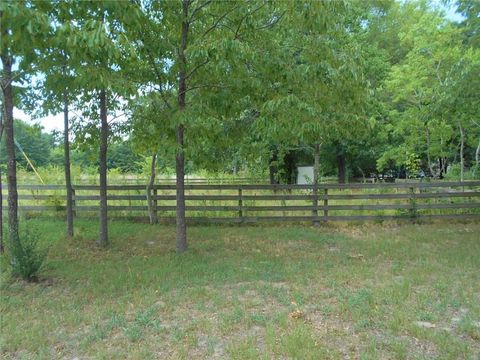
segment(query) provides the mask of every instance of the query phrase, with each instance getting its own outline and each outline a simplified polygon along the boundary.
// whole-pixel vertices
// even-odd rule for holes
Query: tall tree
[[[73,60],[74,78],[75,87],[82,96],[77,96],[77,101],[82,101],[82,128],[93,131],[90,141],[98,140],[99,148],[100,206],[100,222],[99,237],[97,242],[101,247],[109,246],[108,229],[107,181],[107,157],[108,141],[111,128],[108,117],[114,112],[121,96],[127,96],[133,90],[121,74],[124,64],[129,62],[130,45],[124,34],[123,24],[127,24],[131,21],[136,21],[135,10],[130,2],[105,1],[92,2],[67,2],[68,15],[76,21],[66,21],[60,25],[58,32],[63,38],[68,60]],[[89,103],[91,107],[85,108],[84,103]],[[67,60],[67,66],[72,66],[71,62]],[[83,136],[84,140],[89,137]]]
[[[274,73],[268,73],[271,77],[267,83],[270,87],[271,96],[262,106],[256,128],[269,143],[273,142],[288,147],[308,146],[315,158],[314,182],[318,182],[321,144],[337,142],[339,170],[339,180],[344,181],[345,156],[341,142],[358,135],[353,129],[360,131],[365,119],[363,115],[363,103],[367,96],[368,84],[365,77],[365,50],[360,47],[359,34],[360,22],[346,2],[322,2],[310,1],[299,3],[291,2],[286,10],[285,19],[275,37],[273,46],[269,49],[273,54],[265,58],[265,62],[271,67],[283,69]]]
[[[2,178],[2,173],[3,169],[0,165],[0,254],[4,252],[4,240],[3,231],[3,199]],[[3,136],[4,124],[4,112],[3,99],[2,101],[2,105],[0,109],[0,144]],[[1,154],[1,147],[0,149],[0,156]]]
[[[39,70],[44,75],[39,82],[39,97],[41,104],[41,115],[52,113],[53,114],[63,112],[63,150],[64,156],[63,160],[66,191],[66,233],[68,237],[73,237],[74,233],[73,200],[73,194],[71,174],[70,145],[70,108],[78,93],[75,87],[75,68],[80,67],[80,62],[76,61],[71,55],[68,48],[67,43],[69,39],[75,36],[73,27],[69,27],[67,32],[65,24],[74,21],[74,13],[71,9],[72,4],[65,2],[55,1],[55,5],[51,15],[53,19],[52,24],[53,32],[44,51],[37,61]],[[38,100],[33,104],[31,113],[38,112]]]
[[[248,57],[255,53],[249,40],[263,30],[274,26],[280,16],[270,3],[233,1],[229,2],[183,0],[176,2],[147,2],[138,4],[144,17],[139,28],[135,26],[131,34],[133,42],[139,45],[138,51],[141,67],[151,74],[144,82],[144,87],[152,85],[152,79],[155,88],[172,114],[169,127],[174,130],[176,153],[176,197],[177,201],[176,248],[178,252],[184,252],[187,248],[184,177],[185,173],[185,157],[194,152],[191,145],[202,141],[210,136],[209,132],[238,110],[230,100],[240,93],[248,72]],[[170,98],[169,93],[174,94],[174,99]]]
[[[31,1],[2,1],[0,5],[1,40],[0,45],[0,56],[2,64],[2,73],[0,84],[3,96],[4,117],[4,130],[6,143],[7,163],[8,200],[9,238],[12,244],[19,241],[18,224],[18,201],[14,134],[13,120],[14,96],[14,82],[22,79],[27,74],[32,72],[31,64],[36,55],[36,50],[43,47],[44,36],[50,32],[50,23],[47,12],[51,4]]]
[[[392,133],[400,140],[397,147],[391,146],[378,161],[381,168],[389,159],[394,160],[399,165],[407,163],[414,154],[424,160],[429,173],[434,177],[441,177],[445,171],[449,152],[449,145],[453,139],[453,129],[457,129],[461,139],[464,137],[464,127],[459,116],[452,116],[450,111],[444,107],[440,110],[440,104],[445,104],[446,91],[445,87],[451,76],[452,71],[462,56],[462,51],[459,30],[445,20],[441,13],[425,7],[418,8],[406,8],[404,16],[408,16],[413,12],[418,20],[414,25],[405,26],[400,39],[402,46],[408,49],[407,55],[397,64],[392,67],[389,78],[386,82],[386,88],[390,95],[393,107],[390,116],[392,120],[391,125]],[[463,166],[463,153],[460,157]],[[464,147],[460,145],[460,153]]]

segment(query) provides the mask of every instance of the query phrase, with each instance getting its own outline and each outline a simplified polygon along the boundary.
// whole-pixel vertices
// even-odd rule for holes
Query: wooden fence
[[[306,221],[313,222],[437,218],[480,219],[480,181],[446,182],[353,184],[286,185],[198,184],[186,184],[186,207],[188,222],[213,222],[242,223],[284,221]],[[65,187],[58,185],[19,185],[19,212],[29,215],[63,215],[65,211]],[[146,187],[141,185],[114,185],[108,187],[109,217],[148,218],[148,209],[146,199]],[[95,216],[99,208],[99,187],[95,185],[77,185],[72,187],[74,192],[74,210],[77,217]],[[153,207],[161,222],[173,222],[175,218],[175,185],[155,185],[152,191]]]

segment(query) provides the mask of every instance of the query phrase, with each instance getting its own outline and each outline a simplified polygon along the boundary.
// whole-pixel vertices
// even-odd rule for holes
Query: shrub
[[[48,253],[48,248],[40,248],[38,244],[39,237],[36,233],[26,229],[20,236],[19,240],[11,244],[10,249],[10,256],[13,276],[22,278],[28,281],[38,281],[38,274],[45,262],[46,257]]]
[[[451,181],[459,181],[460,179],[460,175],[461,171],[459,163],[455,163],[450,166],[448,171],[445,175],[445,179]],[[464,180],[480,180],[480,168],[475,167],[477,166],[473,166],[469,169],[465,168],[464,171]]]

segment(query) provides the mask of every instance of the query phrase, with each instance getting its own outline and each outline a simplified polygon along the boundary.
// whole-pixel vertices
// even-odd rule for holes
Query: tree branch
[[[164,90],[162,86],[162,79],[160,71],[158,68],[152,53],[149,46],[145,46],[146,42],[145,41],[145,35],[143,31],[140,31],[140,37],[143,44],[146,49],[146,53],[148,61],[153,69],[155,74],[157,78],[159,88],[158,89],[160,93],[162,99],[167,107],[167,108],[171,109],[172,107],[171,105],[166,98]]]
[[[281,15],[272,22],[270,22],[264,25],[257,28],[256,29],[256,30],[260,30],[272,27],[278,23],[283,17],[286,13],[287,11],[285,10]]]
[[[190,78],[198,69],[207,64],[207,63],[211,60],[207,58],[206,60],[196,66],[187,74],[185,78],[186,80]]]
[[[116,115],[109,120],[108,123],[109,124],[113,122],[117,119],[121,117],[126,115],[126,112],[122,112],[124,113],[121,113],[117,115]]]
[[[242,24],[245,19],[249,16],[253,14],[258,11],[265,6],[265,3],[264,3],[258,7],[250,12],[247,12],[240,20],[234,34],[234,40],[237,40],[239,37],[239,32]]]
[[[180,93],[179,94],[179,95],[183,93],[187,93],[187,92],[202,88],[229,88],[229,86],[217,84],[204,84],[206,85],[201,85],[193,86],[185,90],[184,92]]]
[[[225,17],[236,9],[237,9],[239,5],[236,5],[219,17],[210,28],[209,28],[203,33],[202,37],[204,37],[210,32],[216,28],[217,28],[219,24]]]
[[[70,109],[69,108],[69,112],[73,113],[74,115],[75,116],[80,119],[81,122],[85,122],[84,117],[77,114],[74,110]]]
[[[195,20],[194,18],[197,13],[203,8],[207,6],[212,3],[213,0],[208,0],[203,3],[204,4],[199,5],[196,9],[194,9],[189,19],[188,20],[190,24],[194,22]]]

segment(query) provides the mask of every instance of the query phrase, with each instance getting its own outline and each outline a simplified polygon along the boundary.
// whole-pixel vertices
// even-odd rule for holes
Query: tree
[[[146,187],[147,201],[150,224],[156,224],[158,221],[154,207],[153,188],[155,181],[158,157],[160,159],[170,158],[175,154],[172,151],[175,147],[173,132],[168,126],[168,119],[171,114],[171,110],[167,107],[160,94],[154,91],[140,97],[134,98],[130,105],[131,111],[131,141],[134,148],[140,153],[145,155],[149,155],[150,161],[150,173],[149,180]]]
[[[300,146],[308,147],[314,155],[314,183],[318,183],[321,145],[336,144],[340,183],[345,181],[345,140],[359,135],[351,129],[360,130],[364,127],[365,119],[363,108],[369,86],[366,77],[366,54],[359,37],[360,21],[346,2],[317,2],[313,1],[299,3],[292,2],[286,12],[285,19],[275,37],[273,47],[268,49],[274,54],[266,57],[265,62],[270,62],[270,67],[283,69],[272,74],[268,82],[272,96],[262,106],[256,128],[263,134],[268,143],[280,144],[288,149]]]
[[[1,164],[0,166],[0,253],[1,255],[4,251],[3,230],[3,200],[2,179],[2,172],[3,170]],[[0,115],[0,143],[1,143],[3,135],[4,125],[4,111],[3,100],[2,103]],[[0,157],[2,154],[1,148],[0,147]]]
[[[3,68],[0,83],[3,95],[4,119],[3,123],[6,143],[7,162],[8,198],[9,239],[11,243],[16,245],[19,240],[18,223],[18,200],[16,170],[16,164],[13,121],[14,93],[14,82],[20,80],[32,71],[30,64],[36,55],[36,51],[44,46],[43,40],[50,30],[50,24],[47,14],[50,4],[41,2],[27,1],[18,2],[14,1],[3,1],[0,5],[0,21],[2,25],[0,48],[0,56]],[[16,61],[17,68],[13,69]]]
[[[462,57],[462,51],[459,30],[445,20],[441,14],[425,7],[415,10],[419,15],[417,24],[407,27],[402,31],[401,44],[410,50],[401,62],[393,66],[386,87],[392,97],[391,128],[400,141],[397,148],[392,147],[384,153],[379,162],[380,166],[387,163],[389,158],[400,164],[405,164],[411,154],[418,154],[424,161],[432,177],[442,177],[446,170],[447,162],[451,152],[449,148],[454,134],[453,129],[457,128],[463,139],[463,126],[460,117],[452,115],[445,102],[447,94],[446,86],[457,63]],[[460,147],[462,167],[463,169],[463,144]]]
[[[462,14],[465,18],[460,25],[464,33],[466,42],[467,45],[478,48],[480,47],[480,3],[476,0],[456,0],[457,11]]]
[[[42,72],[43,76],[37,89],[38,94],[34,98],[31,105],[30,113],[34,115],[42,115],[55,114],[63,112],[63,162],[66,192],[66,233],[68,237],[73,237],[74,231],[73,202],[73,193],[71,175],[70,144],[69,135],[70,119],[70,105],[74,100],[78,94],[75,88],[75,67],[81,66],[79,62],[74,62],[74,58],[69,54],[67,46],[68,38],[75,36],[70,32],[66,32],[63,25],[74,20],[70,8],[71,4],[67,2],[54,1],[54,7],[51,13],[53,30],[46,47],[37,61],[37,68]],[[38,110],[40,104],[40,113]]]
[[[253,56],[254,52],[250,40],[262,30],[275,26],[279,16],[269,3],[231,1],[226,2],[183,0],[179,2],[146,2],[138,5],[144,17],[141,21],[142,27],[132,26],[130,34],[132,42],[138,44],[139,69],[146,71],[149,76],[138,78],[144,88],[153,86],[171,114],[168,128],[174,130],[176,154],[176,195],[177,203],[176,248],[179,253],[187,249],[184,176],[185,172],[185,157],[195,152],[193,144],[202,142],[210,136],[209,131],[219,126],[236,112],[240,112],[230,100],[241,92],[248,75],[248,58]]]
[[[57,33],[61,38],[60,52],[65,47],[66,59],[76,59],[73,65],[75,87],[81,95],[78,99],[84,104],[78,107],[83,109],[82,120],[87,119],[94,122],[81,124],[88,130],[93,130],[94,135],[90,140],[98,140],[99,146],[100,204],[100,227],[98,244],[103,247],[109,246],[108,231],[107,181],[107,158],[108,140],[111,126],[108,120],[109,112],[112,113],[119,104],[119,97],[127,94],[132,90],[120,74],[124,64],[128,61],[129,43],[123,33],[122,22],[135,21],[135,10],[129,2],[98,1],[93,3],[81,2],[67,2],[68,16],[76,21],[67,21],[66,17],[62,18],[65,22],[60,24]],[[91,108],[83,108],[85,103],[91,103]],[[99,132],[94,123],[100,123]],[[66,66],[72,66],[71,62]]]

